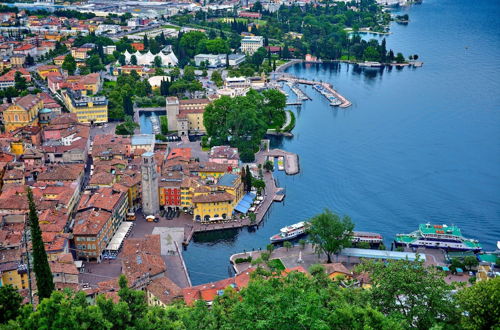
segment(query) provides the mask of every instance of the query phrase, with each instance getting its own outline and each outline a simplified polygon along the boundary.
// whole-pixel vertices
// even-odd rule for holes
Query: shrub
[[[248,256],[247,258],[236,258],[234,262],[236,264],[245,263],[247,262],[251,262],[252,260],[252,256]]]

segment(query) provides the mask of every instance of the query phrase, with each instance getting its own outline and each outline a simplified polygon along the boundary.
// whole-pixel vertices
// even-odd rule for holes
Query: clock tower
[[[145,216],[152,215],[156,216],[159,212],[159,192],[158,175],[156,171],[156,167],[154,159],[154,152],[147,152],[142,155],[141,173],[142,175],[142,211]]]

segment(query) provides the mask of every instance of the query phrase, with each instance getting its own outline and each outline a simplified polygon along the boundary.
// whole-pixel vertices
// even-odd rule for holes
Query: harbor
[[[351,106],[352,104],[349,100],[338,92],[334,88],[330,83],[324,82],[318,82],[314,80],[300,79],[293,76],[285,74],[281,74],[277,79],[279,81],[284,81],[291,89],[297,96],[298,100],[310,100],[312,99],[308,96],[300,89],[295,86],[297,84],[302,84],[312,86],[316,90],[328,100],[331,106],[337,106],[341,108],[346,108]]]

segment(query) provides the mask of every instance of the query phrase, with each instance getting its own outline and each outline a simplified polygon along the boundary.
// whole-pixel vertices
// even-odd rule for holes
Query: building
[[[262,17],[262,14],[257,12],[242,11],[238,13],[238,16],[242,18],[259,19]]]
[[[128,200],[127,193],[113,187],[109,188],[98,188],[94,193],[87,191],[82,195],[75,218],[75,224],[73,230],[74,241],[77,248],[77,257],[100,260],[105,249],[122,222],[125,220],[128,207]]]
[[[146,286],[147,302],[149,306],[159,306],[164,307],[172,303],[174,300],[183,298],[182,289],[173,282],[167,277],[161,277],[153,280]]]
[[[131,150],[132,154],[135,150],[141,150],[144,152],[153,152],[155,147],[155,136],[152,134],[136,134],[131,137]]]
[[[239,154],[237,148],[233,148],[229,146],[215,146],[211,148],[209,155],[209,162],[212,162],[231,166],[235,168],[239,166]]]
[[[142,155],[141,174],[142,172],[142,210],[145,215],[157,215],[159,212],[159,190],[158,175],[156,170],[156,166],[153,152],[147,152]]]
[[[166,107],[169,131],[177,131],[178,135],[182,136],[203,134],[206,132],[203,120],[203,114],[206,107],[211,101],[208,99],[196,99],[180,100],[176,97],[167,97],[166,102]]]
[[[226,77],[224,80],[224,86],[229,89],[249,89],[251,85],[250,81],[248,78],[244,77]]]
[[[29,94],[14,101],[3,113],[4,123],[6,131],[11,131],[17,128],[30,125],[38,125],[38,114],[39,110],[43,107],[43,103],[42,99],[35,95]]]
[[[192,198],[193,208],[193,219],[199,222],[201,221],[206,222],[224,220],[231,219],[233,211],[234,196],[224,191],[210,191],[208,192],[196,192]]]
[[[105,211],[96,211],[92,209],[88,209],[88,210],[77,213],[75,217],[75,224],[73,229],[73,233],[76,250],[76,254],[77,258],[95,259],[100,260],[102,253],[113,236],[112,223],[112,213]]]
[[[220,54],[216,55],[212,54],[199,54],[194,56],[195,65],[198,66],[203,65],[201,64],[206,64],[206,67],[211,68],[215,68],[223,66],[226,64],[226,55],[224,54]]]
[[[246,58],[246,55],[244,54],[230,54],[228,57],[228,62],[229,66],[236,66],[244,62]]]
[[[21,77],[26,79],[26,82],[31,82],[31,75],[27,70],[23,68],[19,68],[19,69],[10,70],[10,71],[0,77],[0,89],[4,89],[10,87],[14,87],[15,85],[15,76],[17,72],[20,72],[21,76]]]
[[[62,93],[63,99],[66,106],[69,111],[76,114],[79,122],[92,124],[99,123],[104,123],[108,122],[108,100],[104,97],[93,97],[83,96],[81,92],[69,90]]]
[[[262,36],[244,36],[241,41],[241,51],[246,54],[251,55],[253,55],[257,50],[258,49],[264,45],[264,40]]]
[[[254,269],[249,269],[231,278],[229,278],[215,282],[203,284],[186,288],[183,289],[183,294],[186,305],[191,306],[198,300],[204,300],[209,306],[214,301],[217,296],[221,296],[224,294],[224,290],[229,287],[236,291],[239,291],[243,288],[247,287],[250,280],[250,273],[254,271]]]
[[[146,66],[153,66],[155,58],[158,57],[161,59],[162,66],[175,66],[178,64],[178,60],[174,53],[169,49],[165,48],[157,54],[153,54],[149,51],[143,54],[138,51],[132,54],[129,53],[127,49],[124,54],[126,63],[131,64],[132,55],[133,57],[134,55],[137,61],[136,64]]]
[[[10,64],[14,67],[19,67],[17,68],[23,67],[24,64],[26,60],[26,55],[20,54],[15,54],[10,57]]]

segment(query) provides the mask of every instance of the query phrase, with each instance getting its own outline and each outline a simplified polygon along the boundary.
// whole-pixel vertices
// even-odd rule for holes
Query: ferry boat
[[[352,242],[354,243],[365,242],[373,244],[379,244],[383,242],[383,238],[381,234],[369,232],[364,232],[354,231],[353,233]]]
[[[441,225],[432,225],[429,223],[425,224],[420,224],[419,229],[409,234],[397,234],[394,242],[396,246],[422,247],[433,248],[439,248],[456,251],[469,251],[478,252],[482,250],[481,244],[476,240],[468,239],[463,237],[459,228],[453,225],[449,226],[445,224]]]
[[[306,222],[301,222],[281,228],[279,233],[270,237],[270,239],[271,243],[275,243],[293,239],[302,235],[306,233],[306,231],[307,227]]]

